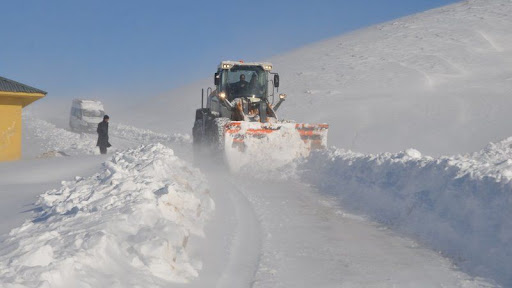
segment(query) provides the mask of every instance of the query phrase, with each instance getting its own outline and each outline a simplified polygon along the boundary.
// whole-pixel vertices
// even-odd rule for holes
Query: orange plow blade
[[[310,156],[309,155],[312,150],[326,148],[328,124],[320,124],[271,123],[233,121],[226,124],[224,132],[224,144],[226,160],[232,171],[237,171],[247,166],[251,166],[254,168],[273,169],[287,164],[298,158]]]

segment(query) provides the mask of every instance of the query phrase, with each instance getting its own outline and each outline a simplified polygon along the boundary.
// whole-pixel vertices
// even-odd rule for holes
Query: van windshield
[[[105,113],[101,110],[82,110],[82,115],[86,117],[103,117]]]

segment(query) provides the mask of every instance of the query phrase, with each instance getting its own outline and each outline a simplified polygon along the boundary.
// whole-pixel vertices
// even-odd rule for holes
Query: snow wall
[[[321,191],[337,198],[345,209],[366,215],[371,219],[414,238],[451,258],[460,268],[473,274],[494,279],[506,287],[512,287],[512,195],[512,137],[497,144],[490,144],[481,152],[470,155],[451,157],[434,158],[422,156],[420,152],[411,149],[395,154],[366,155],[337,149],[317,153],[299,168],[301,177],[315,186]]]
[[[160,144],[155,144],[118,152],[105,162],[102,171],[88,178],[77,177],[74,181],[63,181],[60,189],[51,190],[40,196],[38,203],[41,210],[34,219],[26,221],[22,226],[11,231],[0,251],[0,276],[2,287],[146,287],[167,286],[171,283],[186,282],[197,276],[201,266],[200,260],[190,256],[186,249],[191,235],[203,236],[203,226],[214,210],[214,204],[209,195],[204,176],[196,169],[190,167],[175,156],[172,150]]]

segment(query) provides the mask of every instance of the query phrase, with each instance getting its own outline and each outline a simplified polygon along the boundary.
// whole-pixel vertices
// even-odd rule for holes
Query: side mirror
[[[219,73],[215,73],[214,80],[214,84],[215,86],[219,85],[220,81],[220,77]]]
[[[278,74],[274,74],[274,87],[277,87],[275,88],[279,87],[279,76]]]

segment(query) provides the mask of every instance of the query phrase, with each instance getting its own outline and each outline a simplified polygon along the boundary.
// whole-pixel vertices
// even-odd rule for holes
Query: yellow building
[[[17,82],[6,78],[0,77],[0,161],[7,161],[21,159],[22,120],[21,114],[22,112],[22,108],[39,99],[45,96],[47,93],[43,91]]]

